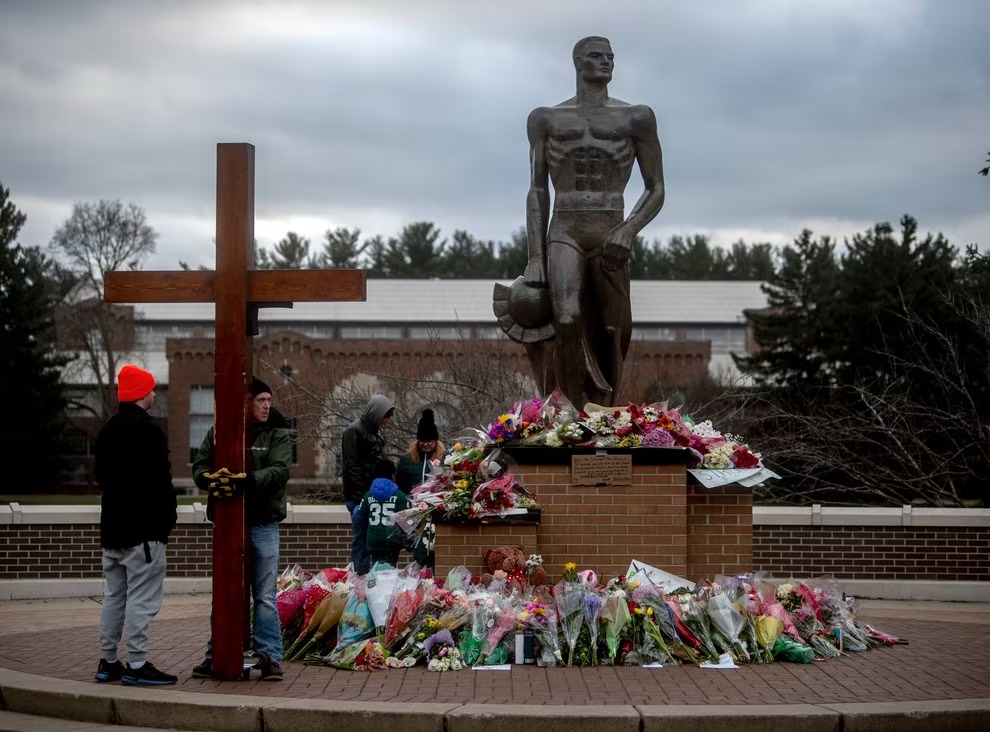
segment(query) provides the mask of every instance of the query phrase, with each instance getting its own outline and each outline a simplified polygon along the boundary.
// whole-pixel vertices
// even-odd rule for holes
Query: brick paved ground
[[[880,649],[809,666],[781,663],[730,670],[705,670],[684,666],[659,669],[626,668],[556,669],[513,667],[511,671],[470,671],[436,674],[421,668],[364,673],[290,663],[283,683],[254,681],[223,683],[191,679],[189,671],[200,659],[207,636],[209,606],[204,598],[170,598],[151,628],[151,658],[158,667],[180,675],[179,685],[160,690],[166,695],[170,689],[211,693],[230,693],[289,698],[317,698],[363,701],[413,701],[548,704],[747,704],[822,703],[990,698],[990,611],[985,606],[947,611],[936,603],[875,603],[867,610],[867,620],[884,630],[910,639],[910,646]],[[90,681],[97,663],[99,601],[82,599],[65,601],[0,604],[0,667],[58,678]]]

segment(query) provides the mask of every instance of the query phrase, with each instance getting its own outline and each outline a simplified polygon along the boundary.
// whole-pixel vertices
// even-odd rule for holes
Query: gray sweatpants
[[[147,660],[148,650],[148,625],[161,608],[163,596],[163,582],[166,572],[165,544],[159,542],[148,542],[150,558],[149,562],[143,544],[125,549],[103,549],[102,564],[105,581],[104,598],[101,616],[101,635],[100,639],[102,658],[110,662],[118,661],[117,648],[123,631],[126,636],[129,662],[142,662]]]

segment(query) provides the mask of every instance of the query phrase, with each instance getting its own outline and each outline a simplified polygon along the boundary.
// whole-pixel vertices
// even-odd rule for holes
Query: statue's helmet
[[[520,275],[509,287],[499,283],[495,284],[493,298],[493,310],[500,327],[512,340],[522,343],[530,343],[549,339],[554,336],[552,309],[549,288],[526,284]]]

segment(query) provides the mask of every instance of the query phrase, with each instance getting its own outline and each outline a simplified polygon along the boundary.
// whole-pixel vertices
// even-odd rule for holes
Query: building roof
[[[409,323],[495,323],[492,302],[494,280],[416,280],[368,279],[367,301],[359,303],[296,303],[292,309],[265,308],[260,311],[260,322]],[[635,280],[631,286],[631,301],[634,322],[638,324],[740,324],[744,322],[743,310],[766,307],[766,298],[758,281],[679,281]],[[135,305],[137,316],[147,321],[212,321],[215,316],[213,303],[152,303]]]

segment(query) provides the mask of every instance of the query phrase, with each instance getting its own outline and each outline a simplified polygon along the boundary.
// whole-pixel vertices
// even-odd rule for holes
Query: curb
[[[612,706],[426,703],[364,703],[318,699],[289,699],[109,686],[55,679],[0,668],[0,710],[107,725],[123,725],[211,732],[298,732],[339,727],[354,732],[379,732],[383,727],[411,732],[529,732],[537,725],[542,732],[596,732],[603,729],[631,732],[662,730],[666,732],[723,732],[728,725],[735,732],[771,732],[790,725],[811,732],[879,732],[886,730],[961,732],[984,730],[990,714],[990,699],[979,698],[930,701],[850,704],[738,705],[618,705]]]

